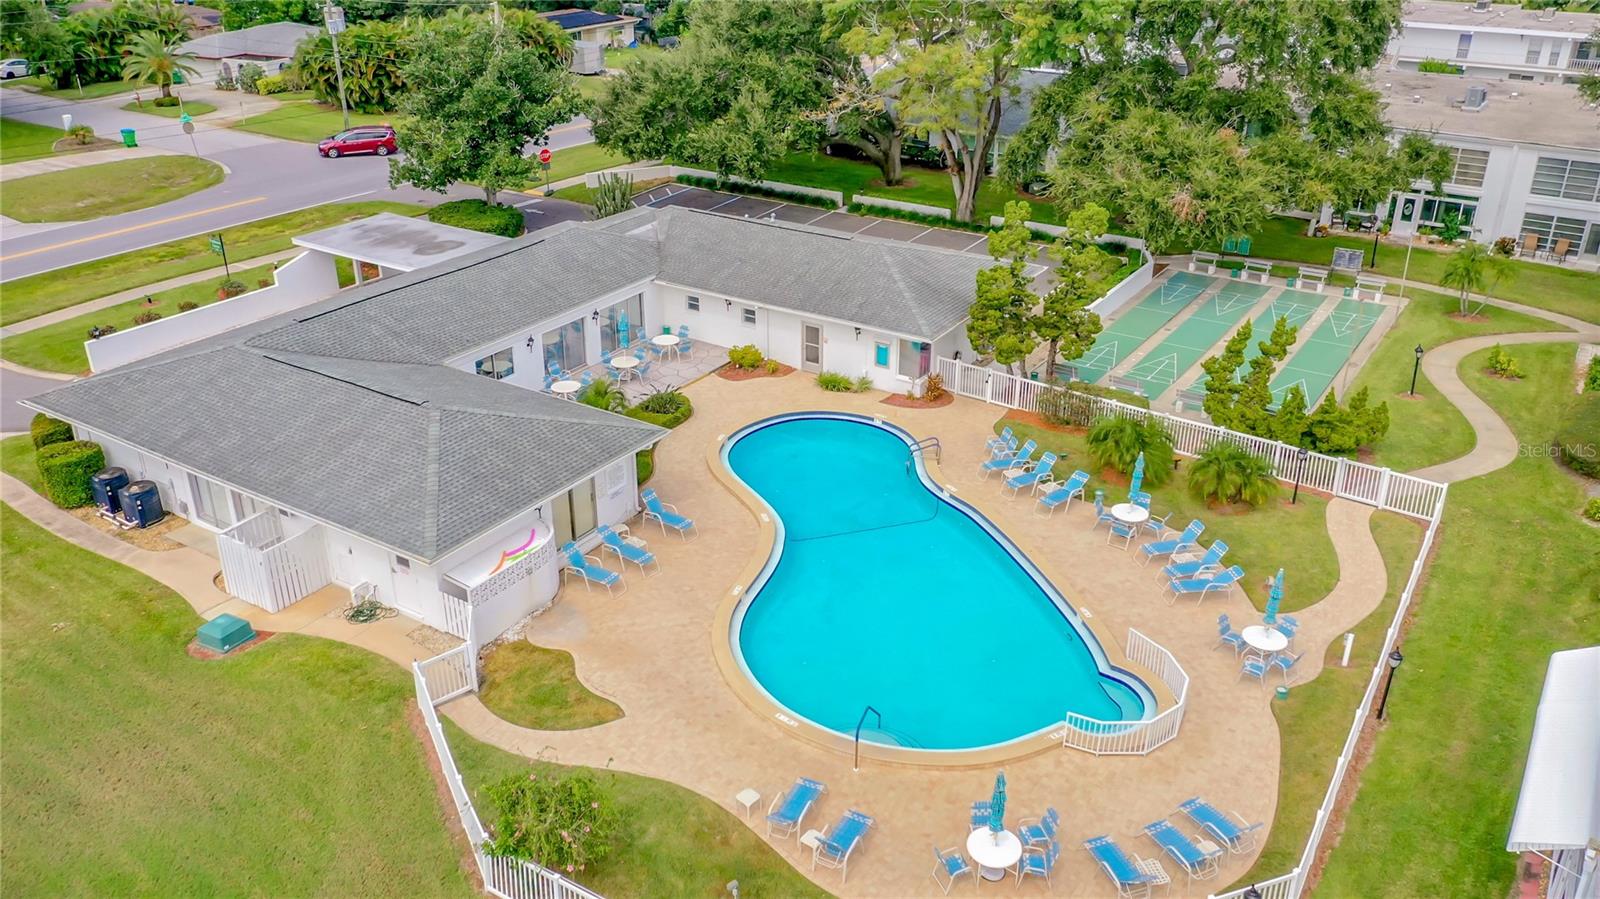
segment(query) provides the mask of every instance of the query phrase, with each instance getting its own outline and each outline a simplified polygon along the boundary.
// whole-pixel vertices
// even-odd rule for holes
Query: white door
[[[808,323],[802,323],[802,369],[811,372],[821,372],[823,363],[823,332],[820,325]]]

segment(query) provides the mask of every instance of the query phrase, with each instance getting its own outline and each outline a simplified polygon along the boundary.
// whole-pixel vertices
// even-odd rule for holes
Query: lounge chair
[[[602,550],[611,552],[617,556],[619,561],[635,563],[643,574],[649,565],[654,565],[658,574],[661,566],[655,555],[644,548],[644,543],[628,536],[626,526],[619,526],[620,531],[602,524],[597,530],[602,541]]]
[[[1116,886],[1118,899],[1145,899],[1150,896],[1152,878],[1138,869],[1134,860],[1108,836],[1104,835],[1084,841],[1084,847],[1099,864],[1101,869]]]
[[[1243,651],[1246,645],[1241,634],[1232,629],[1230,620],[1228,615],[1225,613],[1218,616],[1218,627],[1219,639],[1217,645],[1228,645],[1235,650],[1236,656]]]
[[[1264,685],[1268,664],[1263,658],[1253,655],[1247,655],[1242,663],[1239,681],[1248,676],[1256,678],[1259,684]]]
[[[1142,545],[1140,551],[1143,564],[1148,564],[1151,559],[1163,556],[1169,556],[1177,552],[1195,550],[1199,548],[1197,540],[1206,527],[1199,519],[1191,521],[1182,533],[1175,538],[1150,542]]]
[[[673,504],[664,502],[658,496],[653,488],[647,488],[640,493],[646,507],[643,515],[646,520],[656,520],[664,534],[669,527],[680,534],[687,541],[689,531],[696,531],[694,521],[679,514]]]
[[[836,824],[818,838],[813,851],[813,871],[818,864],[841,871],[841,884],[847,877],[848,860],[853,851],[860,843],[874,822],[870,816],[855,810],[848,810]]]
[[[1197,796],[1180,804],[1179,809],[1196,824],[1220,840],[1233,854],[1244,854],[1254,849],[1257,831],[1262,827],[1261,823],[1250,824],[1243,817],[1236,814],[1231,818]]]
[[[998,459],[1004,456],[1010,456],[1015,454],[1018,448],[1018,440],[1013,436],[997,443],[991,440],[987,448],[990,460]]]
[[[819,795],[826,792],[826,786],[820,782],[805,778],[798,778],[788,791],[775,797],[769,807],[767,817],[767,835],[785,838],[798,835],[805,816]]]
[[[1228,544],[1221,540],[1215,540],[1199,560],[1171,563],[1163,567],[1161,574],[1169,580],[1199,576],[1220,568],[1222,559],[1229,549]]]
[[[1113,540],[1119,539],[1123,541],[1123,549],[1127,550],[1131,546],[1132,540],[1139,534],[1139,525],[1133,524],[1128,524],[1113,518],[1108,522],[1109,528],[1106,542],[1109,546]]]
[[[1010,489],[1014,498],[1024,488],[1031,488],[1043,478],[1049,478],[1058,457],[1053,453],[1045,452],[1035,464],[1029,465],[1024,463],[1008,472],[1002,489]]]
[[[1058,506],[1070,507],[1070,501],[1075,497],[1081,500],[1084,496],[1084,489],[1090,476],[1085,472],[1078,470],[1065,482],[1053,482],[1041,487],[1036,485],[1036,490],[1042,490],[1035,512],[1044,509],[1051,517]]]
[[[1169,606],[1180,596],[1195,596],[1198,605],[1213,591],[1220,591],[1225,595],[1231,593],[1234,585],[1244,577],[1244,570],[1239,566],[1235,565],[1225,570],[1211,575],[1187,579],[1175,579],[1169,582],[1169,590],[1172,594],[1169,600]]]
[[[1018,835],[1025,846],[1030,846],[1047,844],[1056,838],[1060,820],[1059,814],[1055,808],[1049,806],[1043,816],[1036,818],[1025,818],[1020,821],[1017,830]]]
[[[1013,453],[1002,453],[983,463],[981,467],[985,480],[993,472],[1007,473],[1012,467],[1019,467],[1031,460],[1033,452],[1038,448],[1035,440],[1029,439],[1017,450]]]
[[[1105,508],[1103,497],[1098,490],[1097,495],[1094,501],[1095,509],[1095,519],[1091,525],[1091,531],[1102,523],[1111,524],[1116,523],[1116,518]]]
[[[1050,885],[1053,868],[1060,854],[1060,842],[1052,838],[1043,850],[1033,849],[1026,850],[1017,863],[1016,871],[1019,886],[1024,876],[1043,876],[1046,880],[1048,889]]]
[[[1015,446],[1014,432],[1012,426],[1005,426],[998,436],[989,438],[985,448],[992,457],[996,452]]]
[[[1291,669],[1305,654],[1291,655],[1287,653],[1279,653],[1274,655],[1268,663],[1269,667],[1282,670],[1283,682],[1286,686],[1289,681]]]
[[[1180,832],[1168,821],[1164,819],[1145,826],[1144,832],[1183,867],[1191,880],[1214,877],[1218,872],[1217,860],[1225,851],[1219,847],[1209,852],[1201,850],[1194,842]]]
[[[931,876],[947,896],[957,878],[964,875],[972,875],[976,872],[957,848],[941,850],[935,845],[934,850],[936,863]],[[941,882],[941,872],[945,878]]]
[[[621,575],[602,566],[596,558],[584,556],[575,543],[569,541],[561,549],[567,560],[567,565],[562,568],[563,575],[571,574],[580,577],[584,583],[587,591],[591,584],[599,584],[607,589],[608,594],[615,595],[612,588],[619,583],[626,589],[626,585],[622,580]]]

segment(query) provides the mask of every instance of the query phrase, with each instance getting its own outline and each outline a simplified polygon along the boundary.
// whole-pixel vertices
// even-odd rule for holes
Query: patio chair
[[[1020,821],[1017,830],[1018,835],[1025,846],[1044,845],[1055,839],[1060,823],[1060,815],[1054,807],[1048,807],[1044,815],[1037,818],[1025,818]]]
[[[626,526],[620,526],[621,532],[609,526],[602,525],[597,529],[602,541],[602,550],[611,552],[617,556],[620,562],[631,562],[639,566],[641,573],[646,573],[648,565],[654,565],[658,574],[660,570],[660,564],[655,556],[644,548],[643,542],[627,536]]]
[[[1150,560],[1159,556],[1169,556],[1177,552],[1197,550],[1199,546],[1197,542],[1199,535],[1204,531],[1205,525],[1199,519],[1191,521],[1184,531],[1175,538],[1150,542],[1142,545],[1140,551],[1143,564],[1148,565]]]
[[[1130,501],[1135,505],[1150,512],[1152,498],[1150,494],[1146,492],[1141,491],[1130,494]]]
[[[646,506],[643,516],[647,520],[655,520],[662,529],[663,534],[670,528],[678,533],[683,539],[688,540],[688,532],[693,531],[697,534],[694,521],[679,514],[673,504],[662,501],[653,488],[647,488],[640,494]]]
[[[1217,860],[1225,851],[1219,847],[1212,851],[1201,850],[1192,840],[1181,833],[1168,821],[1164,819],[1145,826],[1144,832],[1183,867],[1191,880],[1206,879],[1215,876],[1218,870]]]
[[[1304,653],[1296,655],[1281,652],[1274,655],[1268,663],[1269,667],[1281,670],[1284,684],[1288,684],[1291,671],[1300,659],[1304,657]]]
[[[991,813],[991,802],[987,800],[973,802],[971,806],[970,822],[972,830],[988,826]]]
[[[543,390],[549,392],[558,378],[553,375],[547,374],[543,380]]]
[[[1264,686],[1265,676],[1267,672],[1268,663],[1259,656],[1247,655],[1242,663],[1239,681],[1247,677],[1255,677],[1261,685]]]
[[[1117,520],[1105,507],[1103,496],[1098,490],[1094,501],[1095,507],[1095,519],[1091,525],[1091,531],[1102,523],[1111,524],[1115,524]]]
[[[1064,482],[1051,482],[1044,490],[1043,494],[1039,496],[1038,504],[1035,508],[1036,514],[1041,509],[1047,510],[1047,514],[1052,517],[1056,508],[1061,506],[1070,507],[1070,501],[1075,497],[1081,500],[1084,495],[1084,489],[1089,476],[1085,471],[1077,470]]]
[[[1139,534],[1139,526],[1113,519],[1108,522],[1109,528],[1106,542],[1109,546],[1113,540],[1119,539],[1123,541],[1122,547],[1125,551],[1131,547],[1132,540]]]
[[[1012,426],[1005,426],[998,436],[989,438],[986,443],[986,449],[992,457],[998,451],[1015,445],[1014,432]]]
[[[1194,595],[1198,606],[1212,591],[1219,591],[1226,595],[1231,594],[1233,587],[1245,576],[1241,566],[1236,565],[1212,575],[1180,580],[1174,580],[1169,583],[1169,589],[1172,594],[1168,605],[1173,604],[1179,595]]]
[[[1292,615],[1278,615],[1271,627],[1284,635],[1289,640],[1288,645],[1292,647],[1300,622]]]
[[[965,875],[975,875],[975,870],[967,861],[957,848],[953,848],[942,850],[935,846],[934,851],[936,861],[932,874],[934,880],[941,888],[944,894],[948,895],[957,877]],[[941,872],[945,878],[942,882],[940,878]]]
[[[1232,629],[1229,616],[1225,613],[1218,616],[1218,628],[1219,638],[1217,646],[1228,645],[1235,650],[1236,656],[1244,650],[1246,645],[1241,634]]]
[[[847,879],[847,868],[849,857],[862,840],[874,822],[870,816],[855,810],[849,810],[817,840],[813,850],[813,871],[819,863],[824,867],[841,870],[841,884]]]
[[[1084,847],[1099,864],[1100,868],[1115,885],[1119,899],[1145,899],[1150,896],[1152,877],[1140,871],[1133,859],[1106,834],[1084,841]]]
[[[581,386],[586,388],[593,384],[595,380],[594,374],[591,370],[585,369],[582,373],[579,380]]]
[[[692,354],[694,344],[689,333],[689,329],[687,325],[680,325],[677,330],[677,334],[679,341],[677,348],[680,358],[686,358]]]
[[[767,826],[767,836],[777,836],[781,838],[798,835],[805,815],[820,795],[826,792],[826,786],[820,782],[801,777],[786,792],[775,797],[770,805],[766,818]]]
[[[1181,803],[1178,808],[1197,825],[1221,841],[1233,854],[1244,854],[1254,849],[1257,831],[1262,827],[1262,823],[1250,824],[1243,817],[1236,814],[1231,817],[1225,815],[1209,803],[1197,797]]]
[[[620,583],[626,590],[626,585],[620,574],[605,568],[593,557],[584,556],[574,542],[569,541],[561,549],[567,560],[567,565],[562,568],[563,575],[571,574],[581,578],[587,591],[591,584],[599,584],[607,589],[609,595],[615,596],[612,587]]]
[[[1539,242],[1539,235],[1531,233],[1524,233],[1518,255],[1526,255],[1530,257],[1536,256]]]
[[[556,380],[564,379],[563,371],[558,362],[551,362],[547,367],[547,374]]]
[[[1024,876],[1043,876],[1046,880],[1048,888],[1051,884],[1051,877],[1054,865],[1058,859],[1060,852],[1060,842],[1052,838],[1044,849],[1027,849],[1017,863],[1016,871],[1019,886]]]
[[[1221,560],[1228,550],[1228,545],[1223,540],[1215,540],[1199,560],[1171,563],[1163,567],[1160,574],[1169,579],[1195,577],[1220,568]]]
[[[1007,473],[1011,468],[1030,462],[1033,453],[1037,448],[1037,442],[1029,438],[1020,448],[1013,453],[1006,453],[1000,454],[981,465],[985,481],[992,472]]]
[[[1050,476],[1057,457],[1054,453],[1045,452],[1035,464],[1022,463],[1007,472],[1002,489],[1011,490],[1013,498],[1024,488],[1031,488],[1042,479]]]
[[[1548,256],[1559,264],[1564,264],[1571,248],[1571,240],[1567,238],[1562,238],[1557,240],[1554,246]]]

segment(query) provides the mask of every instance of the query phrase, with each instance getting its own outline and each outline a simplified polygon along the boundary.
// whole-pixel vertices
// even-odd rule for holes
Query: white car
[[[18,77],[27,77],[31,71],[29,62],[24,59],[7,59],[0,63],[0,78],[7,80]]]

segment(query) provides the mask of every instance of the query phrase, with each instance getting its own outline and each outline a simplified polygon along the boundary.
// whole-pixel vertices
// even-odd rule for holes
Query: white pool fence
[[[1175,703],[1151,719],[1105,722],[1075,713],[1068,713],[1064,728],[1063,745],[1099,755],[1145,755],[1177,737],[1186,707],[1189,677],[1169,651],[1135,629],[1130,628],[1125,653],[1128,659],[1156,675],[1173,694]]]

